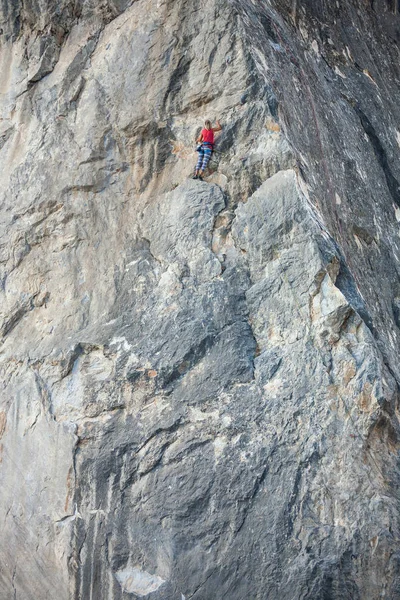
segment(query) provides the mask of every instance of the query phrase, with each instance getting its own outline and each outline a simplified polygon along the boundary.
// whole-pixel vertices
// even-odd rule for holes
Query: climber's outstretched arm
[[[222,127],[219,121],[217,119],[217,127],[214,127],[213,130],[215,132],[221,131],[222,129]]]

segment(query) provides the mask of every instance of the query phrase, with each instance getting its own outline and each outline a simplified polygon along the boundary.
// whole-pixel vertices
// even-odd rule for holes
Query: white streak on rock
[[[157,576],[141,570],[137,568],[132,568],[119,571],[115,575],[124,592],[133,593],[140,597],[144,597],[153,592],[157,591],[166,581]]]

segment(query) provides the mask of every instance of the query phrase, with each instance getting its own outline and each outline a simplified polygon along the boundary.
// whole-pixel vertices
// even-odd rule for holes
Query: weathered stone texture
[[[215,600],[395,600],[400,598],[399,491],[399,222],[400,218],[398,17],[392,5],[352,0],[346,3],[229,0],[43,1],[34,2],[1,0],[0,85],[0,306],[2,395],[0,405],[0,599],[29,600]],[[204,118],[220,118],[224,126],[205,182],[189,179],[195,160],[194,139]]]

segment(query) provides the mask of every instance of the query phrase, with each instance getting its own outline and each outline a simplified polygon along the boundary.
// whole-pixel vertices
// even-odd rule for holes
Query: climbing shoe
[[[195,180],[199,178],[197,175],[195,175],[191,178]]]

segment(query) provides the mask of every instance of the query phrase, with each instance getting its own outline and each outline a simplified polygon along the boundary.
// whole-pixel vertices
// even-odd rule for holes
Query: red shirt
[[[214,144],[214,133],[212,129],[211,130],[203,129],[202,132],[203,142],[207,142],[211,144]]]

